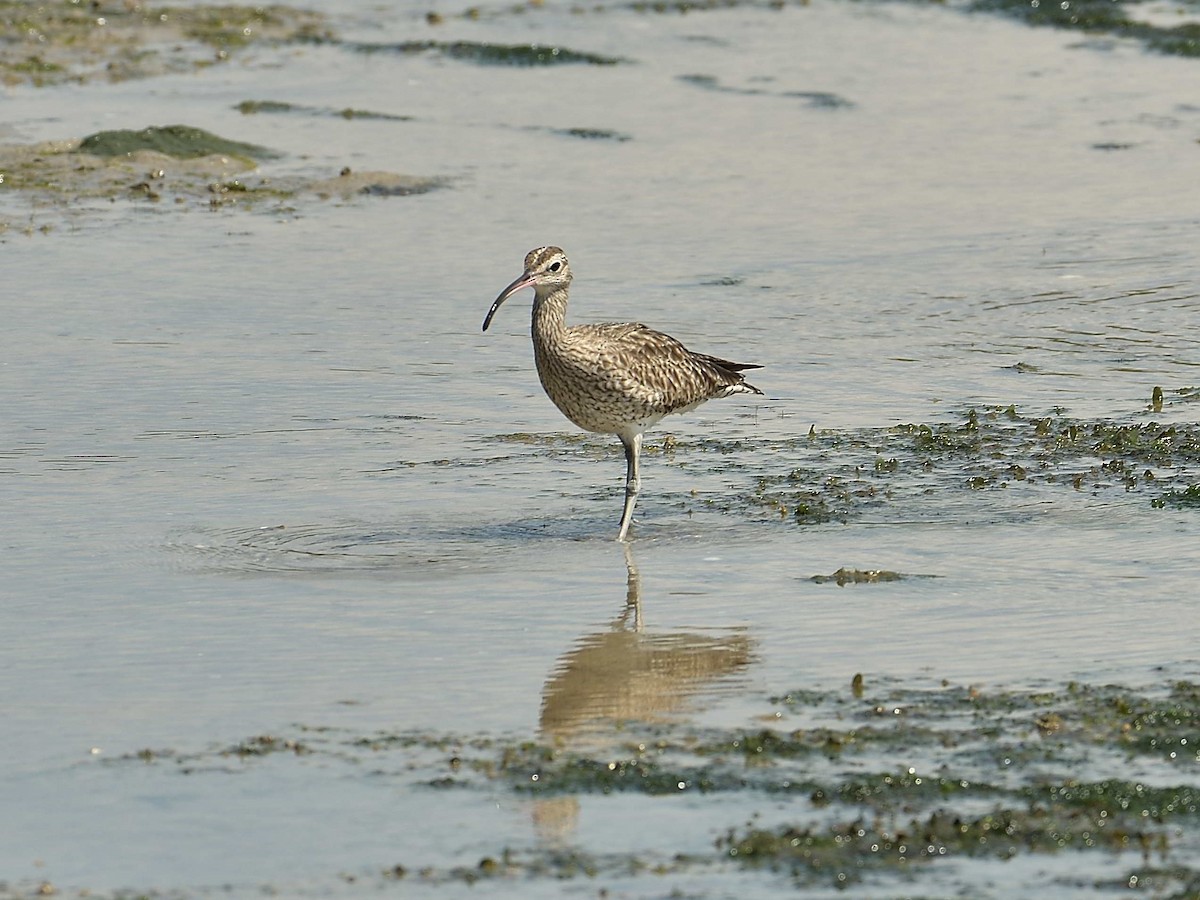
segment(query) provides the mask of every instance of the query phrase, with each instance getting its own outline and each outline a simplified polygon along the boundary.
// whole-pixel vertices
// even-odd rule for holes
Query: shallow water
[[[821,3],[661,16],[620,8],[580,15],[549,8],[427,26],[420,14],[345,3],[337,25],[346,41],[457,40],[548,43],[629,60],[617,66],[485,67],[428,54],[359,53],[340,45],[253,49],[226,66],[145,81],[5,91],[6,140],[37,141],[178,121],[287,152],[271,172],[383,169],[452,180],[426,196],[295,202],[257,211],[99,201],[49,208],[0,193],[4,265],[0,455],[4,631],[0,797],[10,814],[0,832],[0,878],[93,889],[348,891],[340,877],[394,862],[440,866],[543,840],[528,802],[502,794],[434,793],[332,764],[264,766],[226,779],[104,763],[147,747],[190,752],[296,726],[533,738],[607,716],[715,726],[744,723],[771,693],[847,682],[853,673],[1019,687],[1081,679],[1143,683],[1196,676],[1200,630],[1194,587],[1200,526],[1194,507],[1154,508],[1147,490],[1036,484],[974,492],[959,478],[897,480],[903,499],[823,524],[802,524],[741,502],[763,477],[835,465],[805,434],[873,433],[907,422],[960,423],[969,409],[1015,404],[1023,415],[1194,425],[1198,367],[1200,151],[1199,63],[941,8]],[[676,451],[648,456],[633,550],[644,629],[629,631],[630,573],[615,534],[623,466],[613,438],[576,438],[536,384],[522,302],[509,302],[485,336],[481,317],[530,247],[553,242],[572,254],[574,320],[640,319],[710,353],[759,362],[765,398],[722,400],[658,427],[679,439]],[[647,813],[645,798],[587,799],[575,844],[696,853],[711,846],[724,802]],[[724,872],[672,883],[706,897],[789,890],[786,880]],[[237,113],[243,99],[413,116],[409,122]],[[991,896],[1028,896],[1038,866],[1011,881],[983,866],[960,877]],[[841,586],[811,580],[843,567],[900,572],[901,581]],[[1174,488],[1198,479],[1187,463],[1158,473]],[[609,130],[629,140],[572,138],[569,128]],[[553,884],[521,882],[520,896],[557,895]],[[628,673],[670,667],[653,689]],[[638,896],[663,888],[633,880],[612,889]],[[1154,385],[1168,392],[1162,412],[1147,412]],[[546,720],[554,697],[577,709]]]

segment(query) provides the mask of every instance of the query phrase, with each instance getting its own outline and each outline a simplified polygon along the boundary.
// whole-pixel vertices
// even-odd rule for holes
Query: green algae
[[[786,732],[774,729],[728,733],[701,737],[690,752],[716,760],[740,759],[743,764],[763,767],[763,772],[751,779],[758,789],[769,792],[811,792],[814,798],[826,800],[841,793],[842,788],[831,784],[819,784],[807,778],[780,778],[778,773],[766,771],[781,761],[826,759],[832,760],[871,752],[873,748],[913,746],[928,742],[946,743],[946,735],[922,726],[896,722],[885,726],[865,725],[844,728],[828,727],[812,727]]]
[[[182,125],[152,126],[137,130],[114,130],[99,132],[83,138],[74,152],[102,157],[127,156],[139,151],[152,151],[178,159],[193,159],[209,155],[224,155],[260,160],[278,157],[278,153],[256,145],[223,138],[199,128]]]
[[[940,809],[913,817],[890,827],[863,818],[816,826],[788,825],[772,829],[753,828],[730,831],[717,845],[731,858],[745,865],[783,868],[800,881],[828,880],[840,886],[861,881],[865,874],[882,869],[909,871],[913,865],[962,858],[987,858],[1006,861],[1023,854],[1103,849],[1117,854],[1129,849],[1169,849],[1168,833],[1129,817],[1103,818],[1053,803],[1041,803],[1023,807],[1000,806],[982,815],[964,816]]]
[[[1188,706],[1197,686],[1182,681],[1153,696],[1113,686],[1068,685],[1063,691],[983,693],[964,689],[928,692],[887,691],[889,699],[951,723],[941,740],[931,733],[923,740],[954,749],[936,774],[923,774],[915,769],[852,778],[815,789],[810,797],[815,807],[850,810],[832,822],[810,815],[772,828],[751,826],[729,829],[717,847],[742,865],[786,872],[797,882],[844,885],[883,871],[913,873],[913,865],[932,865],[943,859],[988,858],[1004,861],[1026,854],[1151,852],[1188,859],[1200,818],[1200,790],[1192,770],[1178,769],[1182,783],[1154,785],[1119,777],[1085,779],[1069,765],[1080,749],[1095,767],[1098,751],[1115,751],[1114,763],[1128,756],[1160,757],[1164,745],[1188,747],[1195,763],[1194,740],[1200,733],[1194,707]],[[1025,736],[1017,747],[1011,742],[1013,714],[1035,714]],[[774,740],[752,745],[792,756],[796,743]],[[996,757],[995,771],[1005,770],[1004,781],[983,781],[989,755]],[[1146,725],[1169,732],[1147,741],[1130,738]],[[1198,875],[1186,865],[1170,876],[1185,883]],[[843,745],[861,751],[871,738],[865,735]],[[796,693],[801,706],[811,706],[815,698],[807,691]],[[1071,722],[1063,739],[1047,744],[1047,734],[1059,734]],[[970,812],[982,800],[992,805],[986,813]],[[1045,765],[1056,762],[1060,776],[1055,779]],[[853,708],[848,698],[840,698],[835,706]],[[1011,783],[1015,765],[1019,784]]]
[[[1054,27],[1139,41],[1150,50],[1164,54],[1200,58],[1200,24],[1188,23],[1166,27],[1135,20],[1127,14],[1127,10],[1138,3],[1120,4],[1105,0],[1071,0],[1067,2],[1049,2],[1045,0],[971,0],[967,8],[972,11],[1003,14],[1035,27]]]
[[[1052,27],[1137,41],[1153,52],[1188,57],[1200,57],[1200,24],[1188,22],[1172,26],[1164,26],[1138,20],[1129,14],[1129,9],[1149,0],[1132,0],[1128,3],[1118,3],[1108,0],[968,0],[952,6],[967,13],[1001,15],[1014,18],[1032,27]],[[617,0],[576,6],[571,10],[577,14],[599,14],[627,9],[638,14],[683,15],[735,9],[774,10],[808,6],[808,0]],[[457,16],[473,22],[486,16],[492,18],[529,14],[550,8],[538,1],[485,11],[471,6]],[[790,95],[807,100],[814,106],[835,109],[854,105],[842,98],[820,92],[794,92]],[[698,86],[720,89],[712,76],[682,76]],[[447,16],[442,12],[429,11],[426,20],[432,25],[442,24]],[[928,5],[928,0],[911,0],[920,5]],[[1188,8],[1185,0],[1180,4],[1184,12]]]
[[[866,481],[854,474],[843,472],[831,474],[816,468],[801,466],[782,474],[758,476],[752,501],[777,512],[781,518],[800,525],[815,525],[847,521],[871,507],[880,505],[889,498],[888,487]]]
[[[828,575],[814,575],[809,580],[817,584],[832,583],[842,586],[849,584],[869,584],[899,581],[907,576],[888,570],[862,570],[854,568],[843,567]]]
[[[632,140],[631,136],[608,129],[574,127],[576,128],[554,129],[554,133],[569,137],[577,138],[585,140],[595,140],[612,141],[620,143]]]
[[[413,117],[352,108],[337,109],[321,107],[315,107],[281,101],[263,100],[246,100],[235,105],[233,108],[244,115],[271,114],[296,114],[326,117],[334,117],[349,120],[388,121],[413,121]]]
[[[529,793],[563,795],[583,792],[606,794],[630,792],[653,796],[682,793],[686,791],[705,793],[739,790],[747,786],[747,780],[737,774],[709,767],[666,764],[651,758],[587,759],[568,754],[559,758],[553,757],[539,765],[530,765],[511,760],[504,768],[516,790]]]
[[[233,181],[254,170],[257,164],[245,155],[210,154],[178,158],[156,150],[138,148],[136,138],[124,144],[115,132],[94,136],[96,148],[112,154],[103,156],[81,150],[82,142],[77,140],[0,146],[0,184],[4,190],[22,193],[38,204],[60,204],[76,210],[81,199],[125,199],[156,202],[164,197],[187,198],[208,204],[208,185]],[[118,138],[112,143],[108,143],[109,136]]]
[[[260,101],[246,100],[235,105],[234,109],[245,115],[284,113],[307,111],[309,107],[282,101]]]
[[[1129,850],[1141,854],[1143,864],[1121,876],[1120,883],[1185,890],[1200,881],[1194,850],[1200,840],[1200,781],[1196,779],[1200,686],[1182,679],[1140,691],[1119,685],[1077,683],[1036,690],[987,690],[951,684],[926,689],[856,676],[849,690],[798,689],[769,700],[780,720],[825,718],[840,725],[726,730],[624,726],[613,749],[600,754],[532,740],[426,732],[379,732],[366,734],[325,726],[299,726],[295,737],[271,732],[199,752],[143,751],[108,763],[176,762],[180,773],[213,778],[286,758],[313,757],[323,770],[334,763],[434,790],[513,793],[542,803],[581,796],[719,794],[742,798],[727,814],[742,818],[747,805],[788,796],[785,821],[772,825],[727,822],[709,854],[586,853],[556,848],[500,848],[467,865],[431,866],[409,859],[377,869],[377,878],[446,886],[515,877],[555,881],[644,872],[648,874],[719,871],[726,867],[773,871],[795,883],[845,887],[864,880],[914,889],[931,873],[983,859],[996,862],[1068,852],[1078,854],[1081,866],[1117,863]],[[938,766],[873,769],[878,764],[931,751]],[[1143,760],[1161,767],[1153,781],[1127,775]],[[1188,749],[1187,759],[1168,750]]]
[[[447,182],[443,179],[434,179],[399,177],[391,177],[386,179],[380,178],[373,178],[356,189],[356,193],[364,196],[385,197],[404,197],[425,194],[445,186]]]
[[[765,439],[679,438],[669,433],[643,447],[645,455],[693,474],[743,477],[743,488],[716,494],[681,493],[655,496],[687,511],[708,509],[765,523],[810,527],[846,524],[868,516],[875,522],[940,520],[962,514],[978,521],[982,508],[974,497],[993,498],[990,515],[1028,518],[1020,503],[1034,498],[1040,506],[1058,494],[1067,503],[1081,497],[1195,510],[1200,492],[1200,425],[1147,419],[1078,419],[1059,414],[1029,414],[1009,403],[966,410],[957,421],[896,424],[888,427],[817,430],[790,437]],[[619,446],[608,437],[566,432],[491,436],[484,442],[525,446],[539,457],[619,459]],[[812,577],[845,584],[869,582],[872,576],[847,566],[841,571]],[[1164,392],[1164,410],[1195,401],[1195,388],[1182,388]],[[471,458],[445,464],[472,466],[497,462]]]
[[[38,87],[70,82],[85,83],[93,80],[122,81],[196,69],[220,63],[249,46],[334,40],[332,33],[323,14],[284,5],[256,6],[227,5],[161,6],[132,3],[31,3],[26,0],[0,0],[0,33],[9,37],[0,40],[0,83],[29,84]]]
[[[666,732],[625,744],[624,752],[605,758],[590,757],[533,742],[505,746],[481,770],[509,781],[515,788],[554,792],[633,790],[649,793],[672,792],[694,786],[707,790],[779,790],[779,773],[768,768],[795,761],[810,763],[816,758],[887,758],[923,747],[938,747],[946,764],[962,769],[960,773],[929,775],[911,769],[819,785],[823,796],[885,809],[918,795],[941,797],[969,790],[977,795],[997,792],[982,776],[1010,768],[1012,756],[1024,746],[1035,750],[1038,759],[1071,763],[1076,749],[1113,751],[1119,758],[1155,760],[1172,764],[1200,762],[1200,713],[1187,704],[1200,688],[1189,682],[1180,682],[1155,695],[1112,686],[1069,685],[1062,691],[986,691],[958,686],[915,691],[881,685],[870,693],[794,691],[771,700],[784,714],[810,718],[815,712],[843,723],[839,726],[819,725],[790,730],[771,728],[684,733]],[[795,780],[789,789],[815,784],[809,775]],[[1111,793],[1109,782],[1099,782],[1101,793]],[[1194,797],[1184,811],[1194,813]]]
[[[332,40],[332,34],[318,15],[285,5],[256,6],[221,5],[197,7],[189,10],[174,10],[157,14],[182,18],[181,27],[185,36],[222,50],[241,48],[261,39],[311,43]]]
[[[220,64],[250,46],[313,43],[340,45],[357,52],[437,53],[448,58],[484,65],[533,66],[565,64],[614,65],[627,60],[563,47],[532,44],[502,44],[468,40],[450,41],[414,40],[390,44],[342,43],[321,13],[281,4],[254,6],[231,4],[187,6],[157,6],[132,3],[95,6],[79,3],[33,4],[20,0],[0,0],[0,31],[25,39],[0,41],[0,81],[40,86],[102,78],[113,81],[147,77]],[[1200,57],[1200,24],[1188,23],[1167,27],[1134,20],[1122,6],[1106,0],[1074,0],[1070,4],[1022,0],[970,0],[965,11],[1011,16],[1035,27],[1048,26],[1139,41],[1152,51],[1173,55]],[[804,0],[683,0],[636,2],[596,3],[573,11],[596,14],[619,8],[639,13],[682,14],[737,8],[770,10],[805,5]],[[851,100],[823,91],[781,91],[723,86],[709,75],[684,75],[684,80],[704,88],[798,99],[815,108],[840,109],[854,106]],[[489,18],[536,12],[545,7],[537,3],[487,11]],[[470,7],[458,15],[471,22],[486,14]],[[431,12],[426,19],[432,26],[443,22],[446,14]]]
[[[288,753],[294,755],[303,755],[311,752],[303,742],[295,739],[281,738],[273,735],[265,734],[245,739],[225,749],[222,754],[229,756],[246,757],[260,757],[276,753]]]
[[[855,676],[847,689],[826,690],[805,686],[765,700],[772,727],[717,728],[626,722],[615,728],[604,749],[522,737],[383,730],[367,733],[322,725],[300,725],[188,752],[144,750],[98,763],[109,766],[164,765],[188,777],[217,778],[262,766],[297,765],[321,773],[334,766],[369,775],[374,782],[494,797],[500,791],[570,816],[579,797],[717,795],[727,798],[705,807],[718,837],[709,853],[589,853],[545,843],[532,848],[499,847],[466,863],[436,866],[416,860],[391,861],[354,880],[409,881],[433,887],[478,884],[497,878],[558,881],[634,875],[771,872],[798,885],[848,886],[866,880],[912,894],[927,884],[953,885],[975,860],[1002,863],[1025,857],[1071,854],[1079,871],[1111,870],[1106,887],[1158,886],[1181,897],[1200,880],[1196,849],[1200,844],[1200,701],[1200,684],[1179,679],[1144,688],[1078,682],[1021,690],[949,684],[914,687],[884,678]],[[746,813],[757,806],[784,813],[767,826]],[[1131,851],[1142,863],[1122,870]]]
[[[705,74],[685,74],[678,77],[680,81],[702,89],[722,93],[730,93],[745,96],[768,96],[804,100],[809,107],[821,109],[843,109],[852,108],[855,104],[845,98],[829,92],[813,91],[772,91],[762,88],[735,87],[723,84],[714,76]]]
[[[932,493],[1016,490],[1068,489],[1075,492],[1147,497],[1155,507],[1195,508],[1200,495],[1194,485],[1200,473],[1200,427],[1190,424],[1143,421],[1081,420],[1059,415],[1026,415],[1011,405],[968,410],[958,423],[906,423],[883,429],[813,432],[805,437],[770,444],[774,454],[791,452],[807,462],[778,473],[759,475],[750,494],[741,496],[741,504],[766,508],[778,519],[804,525],[845,522],[869,512],[874,516],[911,515]],[[1190,388],[1175,394],[1179,403],[1192,396]],[[752,455],[756,447],[743,445],[742,451]],[[709,449],[712,441],[703,441],[695,447]]]
[[[433,53],[455,60],[488,66],[506,66],[525,67],[579,64],[601,66],[616,65],[626,61],[619,58],[572,50],[564,47],[534,44],[504,44],[466,41],[442,42],[427,40],[416,40],[390,44],[376,43],[362,43],[353,45],[353,49],[363,54],[392,53],[406,55]]]
[[[1170,506],[1180,508],[1200,508],[1200,483],[1195,483],[1181,489],[1167,491],[1153,501],[1155,506],[1159,507]]]
[[[1165,697],[1152,699],[1115,687],[1069,686],[1076,710],[1072,717],[1089,740],[1098,743],[1111,743],[1134,754],[1160,758],[1169,761],[1200,761],[1200,686],[1181,680],[1171,685]]]
[[[361,197],[401,197],[422,194],[448,186],[449,179],[372,171],[358,172],[346,167],[332,177],[293,175],[274,176],[258,172],[257,159],[270,160],[278,154],[255,145],[228,140],[197,128],[180,126],[99,132],[82,140],[56,141],[30,145],[0,145],[0,190],[21,192],[37,207],[56,206],[81,214],[81,200],[124,200],[186,209],[192,208],[257,210],[291,216],[301,200],[348,201]]]

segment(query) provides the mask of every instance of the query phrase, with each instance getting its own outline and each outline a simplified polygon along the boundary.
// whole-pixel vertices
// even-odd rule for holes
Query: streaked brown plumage
[[[537,371],[546,393],[564,415],[584,430],[617,435],[624,445],[627,463],[626,499],[617,540],[625,541],[640,486],[640,449],[643,432],[668,414],[690,411],[708,400],[737,393],[763,393],[745,381],[741,371],[761,366],[733,362],[692,352],[675,339],[638,323],[607,323],[566,326],[565,317],[572,277],[565,254],[558,247],[541,247],[526,255],[523,274],[500,293],[485,318],[482,329],[486,331],[499,307],[515,292],[532,285],[535,293],[532,314],[532,335]]]

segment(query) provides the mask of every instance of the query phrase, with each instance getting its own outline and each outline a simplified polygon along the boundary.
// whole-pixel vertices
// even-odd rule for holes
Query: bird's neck
[[[567,328],[565,320],[568,297],[568,290],[563,286],[543,295],[536,294],[532,309],[532,334],[535,344],[552,344],[562,340]]]

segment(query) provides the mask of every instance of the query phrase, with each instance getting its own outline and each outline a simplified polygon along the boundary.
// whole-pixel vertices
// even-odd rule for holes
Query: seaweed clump
[[[1200,58],[1200,24],[1188,23],[1167,27],[1136,20],[1126,14],[1127,5],[1105,0],[985,0],[972,0],[969,7],[972,11],[995,12],[1015,18],[1031,26],[1053,27],[1107,35],[1140,41],[1149,49],[1164,54]]]
[[[278,153],[256,145],[223,138],[199,128],[182,125],[152,126],[137,130],[114,130],[97,132],[82,139],[74,152],[103,157],[128,156],[139,151],[152,151],[178,159],[193,159],[209,155],[224,155],[258,160],[279,157]]]
[[[332,41],[335,37],[323,14],[282,5],[250,6],[233,5],[155,6],[138,3],[32,3],[27,0],[0,0],[0,79],[0,83],[44,86],[70,82],[85,83],[93,80],[122,81],[202,68],[223,62],[250,46]]]
[[[782,519],[805,525],[850,521],[870,511],[873,515],[919,515],[930,496],[939,499],[938,516],[945,516],[957,502],[979,514],[964,498],[971,492],[1002,490],[1043,491],[1058,488],[1095,495],[1116,491],[1126,495],[1148,495],[1153,507],[1198,508],[1200,498],[1200,426],[1157,422],[1086,421],[1060,416],[1025,416],[1012,405],[969,410],[960,423],[907,423],[884,429],[812,433],[783,445],[771,444],[772,451],[792,451],[804,462],[782,473],[760,476],[748,502],[777,512]],[[1191,388],[1178,392],[1180,403],[1191,399]]]
[[[358,52],[368,54],[388,52],[406,55],[431,52],[450,59],[482,65],[524,67],[579,64],[602,66],[613,66],[625,61],[619,58],[579,51],[553,45],[527,44],[505,44],[465,41],[445,42],[417,40],[390,44],[361,43],[353,46]]]

